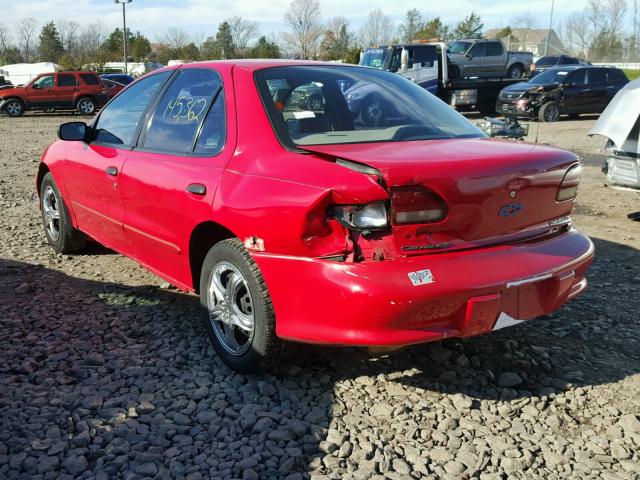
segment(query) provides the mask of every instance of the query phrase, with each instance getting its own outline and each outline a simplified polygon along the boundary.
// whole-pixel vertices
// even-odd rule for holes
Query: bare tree
[[[585,19],[590,28],[592,39],[595,39],[600,32],[603,22],[603,16],[601,0],[589,0],[587,6]]]
[[[159,37],[159,41],[167,46],[167,47],[178,50],[182,50],[191,41],[188,33],[182,29],[177,27],[172,27],[167,30],[164,34]]]
[[[238,16],[235,16],[225,20],[230,25],[230,32],[234,49],[237,55],[244,57],[249,43],[253,38],[257,36],[259,30],[257,22],[246,20]]]
[[[56,24],[57,28],[63,48],[67,54],[73,57],[77,57],[79,44],[78,43],[80,31],[80,26],[77,22],[63,19],[57,21]]]
[[[395,29],[393,23],[389,17],[383,13],[381,9],[375,9],[368,14],[366,21],[361,30],[361,39],[363,46],[367,47],[376,46],[390,41],[392,33]]]
[[[107,37],[107,31],[105,25],[99,22],[95,22],[86,26],[79,35],[78,42],[79,50],[78,55],[82,62],[103,64],[107,57],[101,58],[104,56],[101,47]]]
[[[587,12],[583,11],[581,12],[577,12],[568,17],[566,23],[566,28],[568,35],[571,40],[571,48],[580,55],[586,57],[589,47],[593,39],[592,31]]]
[[[8,27],[4,24],[0,22],[0,55],[6,52],[10,46],[11,42],[11,35]]]
[[[304,59],[309,59],[316,56],[319,41],[323,31],[321,23],[321,10],[318,0],[294,0],[290,3],[289,8],[284,17],[285,24],[289,27],[290,31],[283,34],[284,39],[289,48],[293,50]]]
[[[19,47],[23,54],[25,61],[29,62],[33,60],[33,54],[35,53],[36,39],[36,33],[37,23],[34,18],[29,17],[19,21],[17,25],[17,31],[19,42]]]
[[[626,17],[627,5],[627,0],[601,0],[601,7],[604,25],[611,34],[618,35],[621,33]]]

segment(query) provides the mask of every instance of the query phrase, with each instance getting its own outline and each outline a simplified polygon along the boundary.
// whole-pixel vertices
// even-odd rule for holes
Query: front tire
[[[24,105],[20,100],[16,99],[9,99],[5,105],[4,109],[8,116],[13,117],[18,117],[24,114]]]
[[[560,108],[556,102],[549,102],[542,105],[539,110],[538,115],[540,121],[545,122],[555,122],[559,120],[560,116]]]
[[[281,357],[284,343],[276,336],[274,309],[264,280],[258,267],[239,239],[227,239],[216,244],[209,251],[204,260],[200,281],[200,292],[201,304],[207,309],[206,326],[210,341],[216,352],[229,367],[241,373],[252,373],[264,371],[277,365]]]
[[[54,179],[50,172],[43,177],[40,187],[40,206],[45,234],[47,241],[55,253],[72,253],[81,250],[86,245],[86,237],[79,231],[73,228],[67,208],[63,201]]]
[[[96,103],[92,98],[88,97],[82,97],[77,101],[76,107],[79,113],[87,115],[91,115],[95,113],[96,109]]]

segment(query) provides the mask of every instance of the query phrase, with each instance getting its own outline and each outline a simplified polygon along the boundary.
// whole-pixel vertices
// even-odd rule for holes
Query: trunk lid
[[[396,187],[416,186],[426,188],[445,200],[449,212],[443,220],[433,223],[402,225],[393,224],[393,232],[398,253],[411,254],[475,247],[492,244],[515,242],[542,235],[559,228],[567,222],[573,206],[573,200],[557,202],[556,197],[559,186],[569,167],[577,162],[577,157],[570,152],[550,147],[497,139],[476,138],[418,141],[304,146],[305,150],[336,159],[345,159],[373,167],[379,171],[389,191],[393,192]]]

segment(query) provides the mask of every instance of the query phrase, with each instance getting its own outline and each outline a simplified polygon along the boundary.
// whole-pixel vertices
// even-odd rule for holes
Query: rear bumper
[[[619,187],[631,189],[636,189],[640,190],[640,158],[623,156],[612,156],[607,158],[604,170],[606,174],[605,181],[607,185],[614,187]]]
[[[593,245],[587,237],[576,231],[570,231],[558,237],[530,244],[509,245],[458,252],[417,256],[385,261],[354,263],[343,263],[317,259],[253,253],[270,291],[277,318],[276,333],[282,339],[320,344],[375,346],[393,346],[420,343],[444,338],[479,335],[500,327],[496,322],[497,318],[527,320],[556,310],[586,287],[585,275],[593,256]],[[413,286],[408,273],[429,269],[433,277],[433,282]]]

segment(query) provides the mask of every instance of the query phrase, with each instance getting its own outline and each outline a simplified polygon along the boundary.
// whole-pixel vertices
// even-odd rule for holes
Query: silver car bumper
[[[640,192],[640,158],[632,157],[628,157],[615,155],[607,158],[605,168],[605,183],[609,186],[626,189],[633,189]]]

